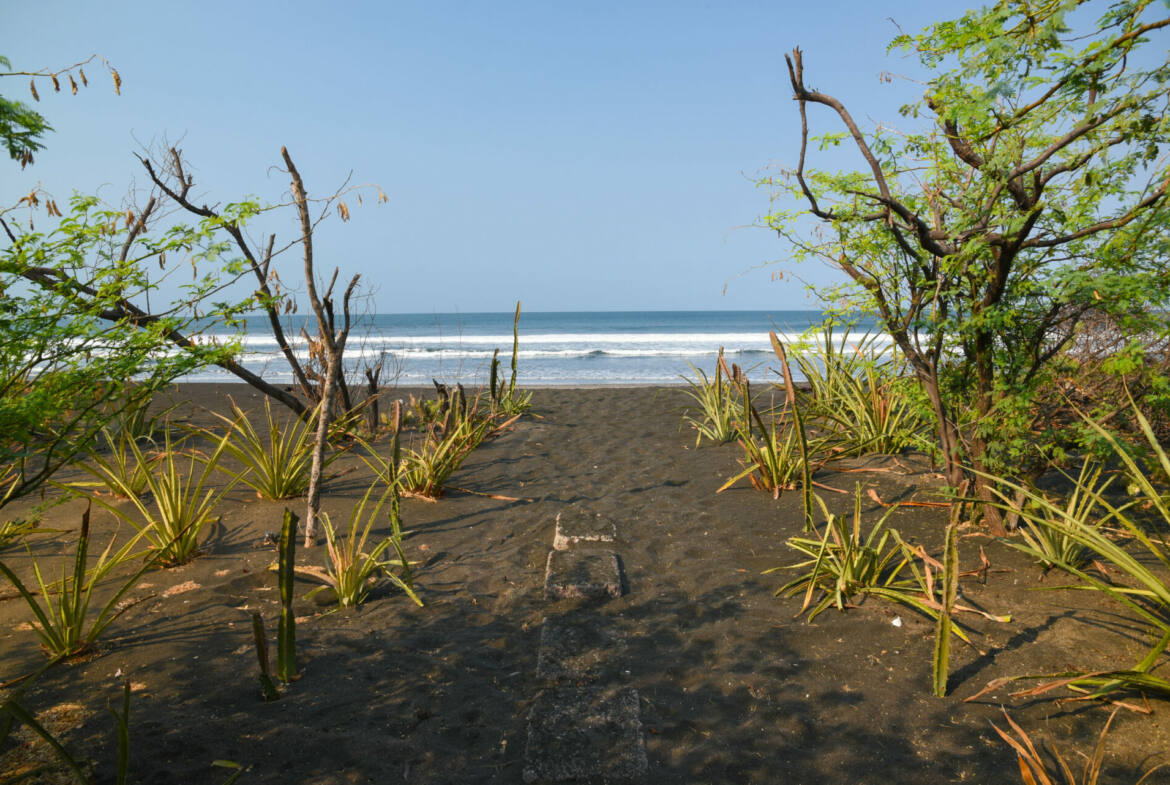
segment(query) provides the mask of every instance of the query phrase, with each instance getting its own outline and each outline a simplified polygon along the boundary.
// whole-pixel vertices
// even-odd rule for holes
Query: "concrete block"
[[[617,662],[626,650],[626,644],[622,636],[611,629],[607,618],[578,611],[571,614],[546,618],[542,621],[538,654],[537,676],[540,680],[551,682],[588,682],[598,680],[605,670],[616,670]]]
[[[598,513],[591,513],[576,506],[558,513],[556,519],[556,528],[553,545],[555,550],[565,550],[577,544],[613,543],[616,538],[616,527],[612,521]]]
[[[648,767],[640,714],[640,698],[635,688],[615,689],[553,689],[538,694],[529,716],[527,748],[522,776],[526,784],[577,783],[581,785],[597,785],[613,783],[635,783],[644,781]]]
[[[622,585],[619,561],[615,552],[606,550],[584,549],[575,549],[568,551],[551,550],[546,564],[545,595],[549,600],[575,598],[598,599],[621,596]]]

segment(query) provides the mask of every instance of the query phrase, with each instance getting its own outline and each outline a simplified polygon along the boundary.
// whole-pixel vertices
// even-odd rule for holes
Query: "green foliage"
[[[251,613],[254,644],[257,653],[259,668],[258,680],[261,686],[261,694],[264,701],[269,702],[278,700],[280,696],[270,672],[268,643],[262,617],[258,611]]]
[[[696,430],[696,448],[704,437],[716,443],[732,441],[737,437],[735,422],[738,405],[734,394],[735,386],[723,376],[723,351],[721,347],[712,380],[703,370],[690,365],[694,378],[680,377],[689,384],[686,393],[697,405],[698,416],[692,416],[689,410],[684,411],[683,420]]]
[[[224,450],[243,464],[244,472],[232,472],[221,466],[221,469],[252,489],[262,498],[272,500],[288,499],[304,495],[308,488],[315,434],[313,428],[315,416],[291,419],[282,427],[273,416],[269,399],[264,398],[266,440],[260,436],[244,411],[232,402],[233,419],[216,413],[217,417],[229,425],[224,444]],[[326,458],[326,466],[336,455],[332,454]]]
[[[956,537],[956,524],[952,523],[946,527],[943,562],[941,574],[942,581],[941,594],[937,615],[934,655],[932,665],[932,684],[935,697],[946,697],[949,670],[951,636],[953,631],[952,618],[958,587],[958,557]]]
[[[410,446],[404,450],[400,461],[393,466],[369,448],[367,463],[384,479],[388,486],[397,486],[402,492],[430,499],[440,498],[450,478],[472,452],[496,429],[516,420],[518,413],[498,426],[493,418],[480,412],[479,397],[468,403],[460,392],[446,407],[442,420],[426,424]]]
[[[506,416],[522,414],[531,408],[532,391],[522,391],[517,388],[517,372],[519,347],[518,330],[521,308],[521,304],[518,300],[515,310],[513,328],[513,341],[510,365],[511,373],[509,381],[505,386],[499,375],[500,365],[498,357],[498,348],[493,354],[490,375],[489,395],[493,412]]]
[[[355,608],[363,602],[378,579],[384,577],[401,589],[419,606],[423,604],[414,591],[410,566],[401,545],[400,523],[391,515],[391,535],[380,539],[373,538],[373,529],[390,495],[386,493],[369,507],[375,486],[371,486],[350,514],[348,528],[344,533],[337,532],[327,514],[322,513],[321,517],[326,539],[326,561],[324,570],[302,570],[322,580],[325,585],[313,590],[310,595],[329,587],[333,590],[340,609]],[[391,562],[383,557],[391,549],[397,556],[396,564],[403,573],[401,577],[390,570]]]
[[[120,429],[112,433],[110,428],[103,428],[99,435],[99,443],[104,441],[107,454],[97,449],[91,451],[76,464],[78,468],[96,478],[92,481],[82,481],[70,483],[73,488],[101,487],[116,497],[125,498],[142,495],[148,487],[152,462],[141,450],[135,451],[129,445],[136,442],[127,432]]]
[[[286,508],[283,515],[279,547],[278,576],[281,602],[281,609],[278,630],[277,674],[280,679],[287,683],[299,678],[296,666],[295,643],[295,614],[293,608],[293,592],[294,580],[297,516],[290,510]]]
[[[831,325],[824,325],[820,338],[815,338],[811,346],[795,354],[796,363],[810,385],[812,397],[809,415],[820,419],[832,432],[837,447],[842,455],[860,455],[872,453],[890,454],[899,452],[917,441],[917,436],[923,425],[918,409],[905,393],[905,379],[899,367],[891,362],[882,362],[874,345],[875,335],[866,335],[851,345],[848,330],[843,330],[838,340]]]
[[[845,143],[855,145],[868,166],[860,171],[817,170],[806,164],[808,132],[804,135],[797,168],[766,182],[776,188],[777,208],[766,220],[790,245],[794,259],[826,262],[848,275],[850,286],[821,292],[839,312],[875,314],[928,392],[951,482],[959,484],[963,464],[1009,472],[1036,443],[1030,434],[1043,431],[1044,412],[1035,406],[1037,391],[1047,382],[1052,361],[1087,314],[1115,316],[1128,335],[1166,332],[1164,309],[1170,301],[1170,279],[1164,273],[1170,226],[1166,219],[1170,166],[1162,152],[1170,141],[1166,102],[1166,52],[1152,43],[1170,21],[1159,16],[1165,5],[1139,0],[1100,7],[1083,0],[999,1],[895,40],[892,47],[916,56],[927,75],[923,101],[903,108],[906,123],[865,132],[833,96],[805,88],[803,55],[794,51],[788,65],[802,120],[815,121],[809,108],[823,107],[850,132]],[[808,232],[808,212],[820,225]]]
[[[1170,680],[1152,673],[1170,646],[1170,584],[1165,577],[1170,569],[1170,549],[1162,533],[1170,527],[1170,502],[1117,438],[1098,423],[1087,423],[1114,449],[1114,457],[1134,479],[1137,499],[1118,507],[1103,495],[1108,483],[1099,483],[1099,475],[1082,471],[1075,494],[1081,501],[1063,506],[1032,489],[1007,482],[1003,485],[1023,495],[1027,502],[1020,514],[1032,523],[1046,526],[1087,551],[1093,561],[1103,562],[1125,578],[1125,582],[1115,582],[1091,573],[1083,566],[1063,559],[1058,554],[1015,543],[1016,547],[1078,578],[1085,588],[1106,594],[1151,627],[1157,641],[1140,661],[1129,670],[1062,678],[1060,683],[1101,696],[1120,689],[1131,688],[1170,696]],[[1131,401],[1132,411],[1151,450],[1164,472],[1170,473],[1170,458],[1158,441],[1148,421]],[[1089,520],[1085,508],[1101,510],[1128,538],[1137,554]],[[1005,505],[1008,500],[1005,492],[999,492]]]
[[[784,427],[789,410],[785,408],[778,414],[771,412],[767,423],[753,402],[749,382],[744,378],[737,385],[742,410],[735,422],[736,435],[745,455],[739,462],[744,469],[728,479],[716,492],[721,492],[746,477],[755,489],[768,491],[777,499],[782,491],[795,489],[801,482],[811,482],[811,456],[825,447],[824,440],[815,440],[810,444],[806,439],[802,423],[797,427]]]
[[[769,569],[768,573],[781,569],[804,570],[801,574],[781,587],[776,594],[789,596],[804,593],[801,613],[808,611],[809,621],[831,606],[843,611],[852,598],[859,596],[876,596],[909,606],[933,618],[938,614],[924,593],[921,581],[913,568],[913,556],[895,531],[885,526],[895,508],[889,509],[863,533],[863,520],[861,512],[861,488],[859,484],[855,489],[853,517],[831,513],[819,495],[813,494],[824,519],[824,534],[789,538],[786,544],[809,558],[795,564]]]
[[[132,303],[149,295],[176,267],[152,277],[149,266],[189,254],[210,263],[218,259],[223,247],[213,242],[214,226],[173,227],[157,236],[119,211],[103,208],[94,197],[74,196],[70,209],[48,233],[4,222],[14,240],[0,251],[0,291],[4,292],[0,314],[0,412],[0,466],[9,467],[0,496],[0,505],[35,491],[60,468],[88,449],[99,431],[114,421],[148,417],[144,407],[154,393],[172,380],[201,366],[230,357],[237,349],[233,343],[192,342],[181,352],[172,351],[171,334],[184,329],[191,335],[234,317],[238,310],[225,305],[216,318],[195,323],[194,304],[204,300],[221,284],[219,271],[200,276],[183,287],[183,299],[162,316],[147,316]],[[252,212],[245,206],[235,216],[242,221]]]
[[[136,585],[146,570],[153,566],[154,559],[148,560],[128,578],[124,578],[111,598],[95,613],[90,613],[95,586],[116,568],[138,555],[132,551],[139,537],[133,538],[115,552],[112,539],[92,569],[88,567],[89,533],[90,518],[88,508],[84,514],[71,569],[68,558],[63,563],[60,581],[53,583],[46,582],[39,565],[34,559],[33,568],[37,584],[37,593],[32,592],[7,565],[0,561],[0,571],[17,590],[35,617],[33,627],[46,652],[53,656],[75,656],[88,650],[106,628],[121,612],[117,607],[122,597]]]
[[[53,130],[44,117],[26,104],[0,96],[0,139],[12,160],[20,162],[22,167],[33,162],[33,154],[44,148],[41,140],[46,133]],[[0,67],[10,70],[11,64],[7,57],[0,56]]]
[[[0,522],[0,552],[16,543],[23,540],[26,536],[37,529],[37,520],[22,519],[11,519]]]
[[[136,516],[95,496],[94,501],[137,528],[156,552],[159,563],[165,566],[176,566],[187,562],[198,554],[200,537],[208,526],[219,520],[213,515],[218,502],[235,485],[234,481],[218,490],[208,485],[227,444],[227,436],[223,437],[210,455],[203,457],[189,454],[185,472],[180,465],[179,454],[167,434],[154,471],[147,476],[147,487],[150,492],[150,502],[133,493],[131,488],[119,484],[112,478],[120,496],[126,496]],[[142,463],[147,461],[136,443],[130,441],[128,445],[136,460]],[[202,470],[196,475],[196,465],[202,465]]]
[[[1089,566],[1093,558],[1093,552],[1069,533],[1069,529],[1081,530],[1090,528],[1100,530],[1111,516],[1103,515],[1096,500],[1102,496],[1114,480],[1114,476],[1109,476],[1102,480],[1104,466],[1095,460],[1086,459],[1082,464],[1079,476],[1074,480],[1072,490],[1062,502],[1055,501],[1042,505],[1032,504],[1030,509],[1021,514],[1022,527],[1018,530],[1026,545],[1026,551],[1036,556],[1039,563],[1047,570],[1060,565],[1068,565],[1080,569]],[[1041,495],[1037,490],[1029,489],[1033,495]]]

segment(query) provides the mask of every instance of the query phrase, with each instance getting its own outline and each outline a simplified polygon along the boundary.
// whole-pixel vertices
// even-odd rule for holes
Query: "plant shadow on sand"
[[[147,573],[135,604],[109,628],[97,657],[55,669],[27,694],[32,709],[79,700],[86,714],[65,742],[109,772],[116,752],[106,706],[117,699],[123,677],[131,680],[132,783],[219,783],[223,778],[210,761],[225,758],[251,767],[240,783],[515,783],[524,768],[528,713],[543,685],[537,674],[541,622],[547,617],[575,618],[622,642],[597,653],[601,680],[638,689],[651,783],[932,783],[1012,781],[1017,762],[989,724],[1002,723],[1001,702],[1035,739],[1050,734],[1065,749],[1091,750],[1109,712],[1098,704],[1009,698],[1010,686],[964,704],[994,677],[1129,664],[1143,642],[1141,629],[1091,592],[1035,591],[1041,572],[1026,557],[977,534],[960,539],[962,569],[978,568],[981,545],[992,565],[982,577],[962,580],[964,601],[1014,618],[1008,625],[970,621],[974,646],[955,645],[948,698],[936,699],[929,690],[933,623],[904,608],[871,600],[845,613],[828,610],[811,624],[795,616],[801,602],[772,596],[788,578],[762,571],[797,560],[784,541],[802,528],[799,494],[770,495],[740,488],[714,493],[736,469],[734,445],[694,448],[692,434],[678,430],[682,389],[539,389],[532,403],[542,419],[524,419],[473,454],[451,482],[467,490],[522,499],[514,502],[454,491],[439,501],[403,500],[403,529],[423,609],[391,586],[378,587],[357,611],[328,613],[327,598],[302,599],[315,583],[296,580],[297,654],[302,676],[271,703],[261,701],[249,614],[258,610],[272,633],[279,608],[274,549],[264,536],[278,528],[282,503],[257,501],[249,489],[234,488],[222,506],[224,535],[187,566]],[[627,590],[604,603],[544,599],[543,580],[557,513],[575,506],[613,519]],[[1119,714],[1109,738],[1105,772],[1119,781],[1134,781],[1170,744],[1166,706],[1152,701],[1153,715]],[[7,679],[43,662],[17,601],[0,601],[0,640]],[[860,478],[888,501],[912,499],[933,483],[928,468],[903,455],[908,472],[817,476],[843,488]],[[364,492],[357,456],[344,455],[322,503],[341,521]],[[902,507],[891,521],[905,537],[938,553],[946,512]],[[225,388],[191,386],[181,393],[210,408],[221,402]],[[298,563],[321,564],[323,546],[298,550]],[[50,512],[67,529],[77,502]],[[8,550],[19,570],[23,552]]]

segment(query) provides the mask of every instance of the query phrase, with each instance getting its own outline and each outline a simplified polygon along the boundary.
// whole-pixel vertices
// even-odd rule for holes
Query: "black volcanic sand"
[[[1000,625],[966,615],[976,647],[955,644],[949,698],[932,698],[929,685],[934,624],[902,607],[872,600],[844,613],[830,610],[810,624],[797,616],[800,599],[772,596],[787,575],[762,571],[797,560],[784,541],[801,530],[799,494],[773,498],[744,485],[715,494],[737,465],[735,445],[694,447],[694,432],[680,429],[680,389],[540,389],[534,396],[534,413],[478,449],[452,481],[458,487],[515,501],[453,490],[436,504],[408,498],[402,511],[423,609],[389,586],[378,589],[357,613],[326,613],[326,593],[297,603],[300,678],[273,704],[260,701],[249,613],[259,609],[274,640],[278,607],[273,548],[264,535],[278,530],[283,503],[257,501],[250,489],[236,487],[221,506],[223,527],[206,542],[205,554],[184,567],[150,572],[132,596],[142,599],[109,627],[95,656],[51,669],[28,693],[25,703],[39,711],[68,702],[66,744],[98,766],[99,779],[112,782],[115,745],[108,705],[117,705],[123,677],[132,681],[133,783],[221,783],[228,773],[210,763],[225,758],[251,767],[240,783],[519,783],[524,762],[526,718],[540,687],[536,674],[540,620],[556,613],[593,613],[628,644],[607,679],[639,690],[652,783],[860,783],[1019,782],[1014,755],[990,724],[1006,727],[1001,704],[1038,740],[1052,737],[1079,772],[1078,749],[1089,752],[1110,711],[1100,704],[1010,697],[1008,687],[966,704],[990,680],[1011,675],[1120,668],[1134,664],[1151,641],[1147,630],[1123,610],[1090,592],[1034,590],[1067,582],[975,530],[961,538],[961,569],[979,569],[981,548],[991,569],[962,579],[964,601],[1014,618]],[[543,599],[544,569],[557,513],[571,504],[614,518],[627,587],[624,597],[587,608]],[[1170,749],[1170,705],[1151,699],[1152,715],[1121,711],[1109,739],[1103,782],[1133,782]],[[884,501],[929,501],[939,481],[921,455],[853,462],[850,473],[823,471],[815,479],[837,488],[872,487]],[[0,609],[1,680],[28,672],[43,662],[23,603],[4,588]],[[340,522],[372,478],[354,454],[335,462],[323,505]],[[946,511],[929,507],[902,507],[890,523],[938,556]],[[176,395],[193,403],[189,421],[213,423],[205,407],[223,410],[226,391],[247,407],[261,402],[244,386],[190,385]],[[32,552],[57,571],[69,537],[33,539]],[[71,501],[50,511],[45,525],[76,530],[84,502]],[[94,511],[95,540],[104,543],[115,526],[110,513]],[[30,574],[29,556],[18,546],[2,556],[18,573]],[[324,547],[298,550],[298,562],[321,564]],[[830,504],[845,509],[851,497],[822,490]],[[864,510],[871,521],[881,509],[866,496]],[[1147,782],[1170,782],[1169,768]],[[298,579],[298,596],[314,585]]]

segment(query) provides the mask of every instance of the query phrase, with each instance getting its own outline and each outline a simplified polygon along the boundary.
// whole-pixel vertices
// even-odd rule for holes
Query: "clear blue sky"
[[[0,161],[0,203],[11,204],[38,182],[62,201],[75,189],[119,202],[132,178],[144,184],[132,152],[151,140],[177,139],[196,170],[196,189],[208,204],[253,195],[277,201],[287,194],[287,176],[271,168],[287,144],[313,195],[331,192],[352,169],[356,182],[379,184],[391,201],[376,207],[368,197],[347,225],[332,220],[317,233],[318,269],[339,265],[344,274],[358,272],[376,289],[375,308],[382,312],[503,311],[520,298],[528,310],[689,309],[765,309],[809,307],[801,284],[772,278],[784,251],[771,233],[751,225],[768,210],[768,194],[752,182],[770,167],[795,164],[799,128],[782,56],[797,44],[806,51],[806,82],[842,98],[865,123],[900,121],[896,108],[920,90],[912,82],[879,82],[881,71],[905,72],[912,64],[885,51],[897,23],[909,31],[966,9],[965,2],[773,2],[350,2],[81,2],[0,0],[0,49],[19,71],[61,67],[98,52],[116,66],[125,81],[119,98],[100,67],[86,68],[92,86],[75,97],[41,87],[38,108],[56,128],[31,169]],[[29,102],[26,79],[4,78],[0,93]],[[811,267],[795,271],[811,281],[829,281],[827,272]],[[296,281],[298,259],[286,255],[287,279]],[[297,232],[291,220],[276,227],[287,241]],[[831,119],[819,111],[813,123],[827,130]]]

